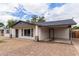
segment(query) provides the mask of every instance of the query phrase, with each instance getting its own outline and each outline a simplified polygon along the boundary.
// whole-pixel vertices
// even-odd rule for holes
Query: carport
[[[48,39],[49,41],[53,41],[57,39],[60,39],[69,40],[72,45],[72,31],[71,33],[72,29],[71,31],[71,25],[75,25],[76,23],[73,21],[75,20],[70,19],[66,20],[54,21],[49,22],[37,23],[38,27],[37,25],[39,31],[36,33],[40,33],[38,34],[39,40],[43,40]]]
[[[61,42],[61,40],[64,41],[62,40],[66,41],[70,41],[71,45],[72,43],[72,39],[71,26],[60,26],[62,27],[56,26],[58,27],[49,28],[49,37],[50,41],[54,40],[52,41],[57,41],[57,40]]]

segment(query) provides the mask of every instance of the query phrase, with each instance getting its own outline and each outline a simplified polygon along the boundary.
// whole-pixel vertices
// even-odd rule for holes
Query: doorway
[[[52,28],[53,29],[49,29],[49,38],[50,40],[54,40],[54,29]]]
[[[16,34],[15,32],[16,37],[18,37],[18,29],[15,30]]]

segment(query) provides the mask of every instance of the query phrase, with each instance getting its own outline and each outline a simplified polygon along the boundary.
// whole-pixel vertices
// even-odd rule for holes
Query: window
[[[6,33],[9,33],[9,30],[6,30]]]
[[[30,29],[24,29],[24,36],[30,36]]]
[[[21,29],[21,36],[29,36],[33,37],[33,29]]]
[[[21,31],[21,35],[24,36],[32,36],[33,38],[33,29],[22,29]]]

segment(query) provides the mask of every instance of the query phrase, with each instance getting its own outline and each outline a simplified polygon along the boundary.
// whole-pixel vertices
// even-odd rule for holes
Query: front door
[[[49,38],[53,40],[54,40],[54,29],[49,29]]]
[[[18,36],[18,29],[14,30],[17,32],[15,34],[17,38]]]

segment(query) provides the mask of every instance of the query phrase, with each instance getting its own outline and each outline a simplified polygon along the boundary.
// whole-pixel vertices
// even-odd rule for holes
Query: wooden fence
[[[72,38],[79,38],[79,30],[75,31],[72,31]]]

